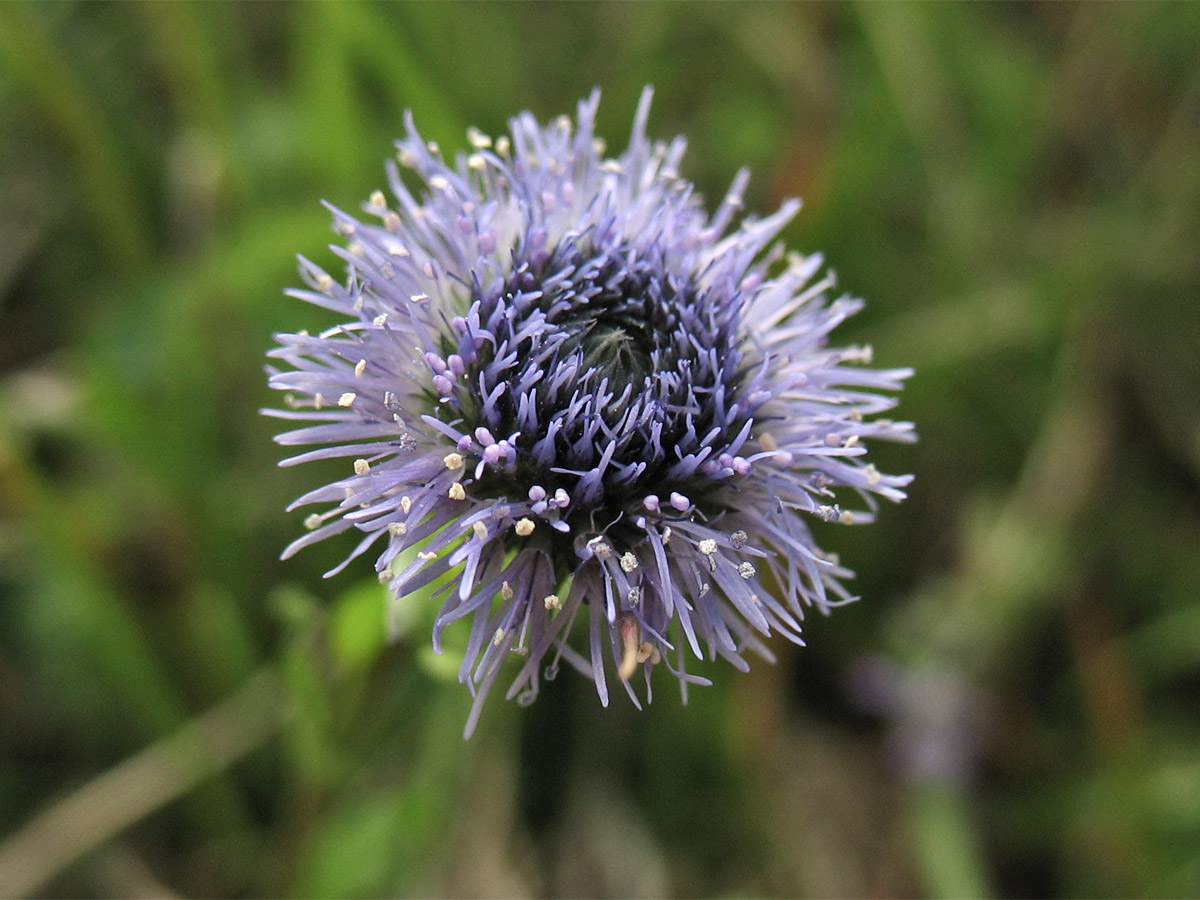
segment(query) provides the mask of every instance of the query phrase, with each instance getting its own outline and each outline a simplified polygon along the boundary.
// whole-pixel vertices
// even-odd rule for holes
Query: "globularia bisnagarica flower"
[[[283,445],[322,445],[285,462],[347,457],[346,476],[301,497],[294,505],[326,504],[284,556],[344,530],[363,534],[350,558],[381,547],[375,567],[397,602],[423,587],[442,603],[432,637],[440,652],[444,629],[465,618],[471,629],[459,676],[477,697],[466,730],[474,729],[483,700],[511,657],[518,658],[508,695],[529,703],[565,660],[592,679],[605,705],[612,675],[637,705],[633,679],[664,666],[683,686],[707,681],[687,671],[688,656],[723,658],[744,671],[746,649],[771,659],[763,639],[776,632],[798,643],[805,608],[824,610],[852,598],[841,583],[852,574],[815,544],[809,521],[868,522],[880,496],[898,502],[911,477],[885,475],[865,461],[867,439],[911,440],[911,425],[880,418],[909,370],[870,370],[870,349],[828,347],[828,334],[862,303],[848,297],[829,300],[834,278],[820,275],[822,259],[769,246],[801,205],[790,200],[768,218],[738,217],[748,173],[742,170],[713,216],[678,172],[686,141],[652,142],[645,135],[651,93],[638,106],[628,149],[610,157],[592,130],[599,92],[580,104],[577,117],[540,126],[528,112],[512,120],[510,137],[468,132],[470,150],[449,162],[408,123],[397,157],[420,189],[413,192],[393,164],[388,171],[392,197],[372,194],[363,220],[333,209],[348,276],[341,282],[302,258],[301,273],[309,288],[292,294],[336,313],[343,322],[321,334],[280,334],[270,385],[288,394],[282,417],[311,423],[277,438]],[[843,509],[847,492],[866,508]]]

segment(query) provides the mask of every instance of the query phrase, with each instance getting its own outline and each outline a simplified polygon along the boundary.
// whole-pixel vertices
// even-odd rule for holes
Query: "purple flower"
[[[826,299],[835,285],[818,256],[800,257],[770,244],[801,206],[793,199],[768,218],[745,217],[734,227],[749,173],[742,170],[712,217],[679,171],[686,141],[652,142],[645,135],[651,92],[639,104],[628,149],[612,158],[592,131],[599,92],[580,104],[576,121],[564,116],[543,128],[526,112],[511,122],[511,137],[468,134],[471,150],[450,163],[408,123],[398,160],[415,175],[406,182],[395,164],[388,171],[393,200],[377,192],[365,206],[366,222],[333,209],[348,275],[342,283],[302,258],[300,271],[309,288],[292,295],[336,312],[343,322],[320,335],[280,334],[269,384],[288,393],[280,417],[312,423],[277,437],[283,445],[321,445],[284,464],[336,457],[352,458],[344,478],[308,493],[292,505],[325,504],[283,556],[345,530],[363,534],[350,559],[379,547],[376,569],[396,600],[424,588],[442,601],[432,640],[440,653],[444,628],[466,618],[471,632],[459,675],[477,697],[465,731],[472,732],[485,697],[512,657],[510,696],[529,703],[564,660],[592,679],[604,705],[613,673],[636,705],[633,677],[641,671],[649,701],[652,671],[664,666],[682,685],[709,682],[687,671],[688,656],[725,659],[744,671],[746,649],[772,659],[764,639],[776,631],[798,644],[805,608],[823,610],[853,599],[841,583],[852,574],[814,543],[810,521],[868,522],[881,496],[899,502],[911,476],[887,476],[865,461],[867,439],[912,440],[912,425],[879,418],[910,370],[869,370],[869,348],[829,348],[827,334],[863,304],[854,298]],[[866,508],[842,509],[847,494]]]

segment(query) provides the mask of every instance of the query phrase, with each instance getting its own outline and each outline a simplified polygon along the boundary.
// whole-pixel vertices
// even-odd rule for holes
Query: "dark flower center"
[[[479,323],[490,339],[459,342],[471,350],[464,420],[487,428],[497,439],[519,432],[516,471],[488,470],[475,489],[483,495],[503,496],[536,484],[550,491],[561,487],[588,509],[634,507],[648,492],[664,496],[705,479],[701,463],[718,457],[735,440],[754,411],[741,399],[743,376],[735,305],[706,302],[690,284],[678,284],[663,261],[620,246],[599,249],[566,240],[554,251],[520,264],[500,283],[477,294]],[[693,465],[680,464],[690,455],[698,461]]]

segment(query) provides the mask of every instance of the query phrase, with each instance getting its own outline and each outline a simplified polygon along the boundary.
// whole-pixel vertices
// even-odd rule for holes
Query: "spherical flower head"
[[[440,653],[444,629],[462,619],[470,631],[459,677],[477,697],[465,730],[473,731],[484,699],[511,657],[515,674],[506,693],[528,704],[565,661],[592,679],[604,705],[613,678],[638,705],[637,673],[650,700],[652,671],[665,667],[683,687],[708,681],[688,671],[689,657],[725,659],[744,671],[748,649],[771,660],[765,639],[776,632],[799,644],[803,615],[853,599],[841,583],[852,574],[816,545],[809,523],[816,519],[852,524],[871,520],[879,497],[900,501],[911,476],[887,476],[865,461],[869,439],[911,440],[912,425],[879,418],[910,371],[869,369],[870,349],[828,347],[828,336],[862,301],[828,297],[835,284],[819,257],[788,254],[772,242],[801,205],[791,200],[767,218],[738,217],[748,173],[742,170],[712,216],[679,172],[685,141],[651,142],[645,132],[651,94],[644,92],[626,151],[610,158],[592,130],[600,93],[579,104],[577,117],[540,126],[528,112],[511,121],[511,135],[494,139],[468,131],[470,149],[449,162],[407,122],[407,134],[388,173],[392,196],[371,195],[364,220],[332,209],[348,276],[340,282],[303,258],[300,271],[309,288],[291,294],[335,312],[343,321],[322,334],[280,334],[269,383],[286,394],[288,408],[273,414],[310,423],[277,438],[284,445],[320,445],[283,464],[336,457],[350,459],[344,478],[306,494],[293,505],[323,504],[284,556],[344,530],[363,534],[348,560],[381,547],[375,566],[397,603],[422,588],[441,600],[432,643]],[[847,494],[862,508],[843,509]]]

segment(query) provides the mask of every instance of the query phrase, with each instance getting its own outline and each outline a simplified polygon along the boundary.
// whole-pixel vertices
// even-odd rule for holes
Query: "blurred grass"
[[[0,4],[0,797],[0,894],[93,895],[1200,896],[1200,266],[1200,5],[403,4]],[[589,686],[565,675],[529,710],[493,704],[473,742],[460,741],[468,698],[442,660],[431,661],[420,611],[395,644],[385,642],[375,581],[319,578],[347,547],[318,547],[285,564],[276,557],[301,523],[280,510],[321,472],[276,469],[261,365],[273,331],[328,325],[323,315],[282,298],[299,252],[334,267],[321,198],[352,209],[383,182],[382,163],[409,107],[427,136],[456,149],[469,123],[495,134],[521,108],[548,119],[601,85],[600,131],[619,149],[644,83],[657,85],[652,133],[691,138],[685,171],[713,198],[741,164],[755,170],[747,206],[763,211],[787,195],[807,201],[788,242],[826,253],[846,289],[870,301],[840,339],[874,343],[880,364],[918,367],[900,411],[922,431],[916,447],[877,447],[881,469],[917,473],[911,499],[866,530],[826,528],[821,537],[857,570],[862,602],[809,625],[809,647],[744,676],[706,666],[716,683],[682,707],[665,685],[649,710],[599,709]],[[242,738],[207,756],[205,723],[247,720]],[[142,794],[102,792],[134,776]],[[267,671],[282,694],[255,691]]]

